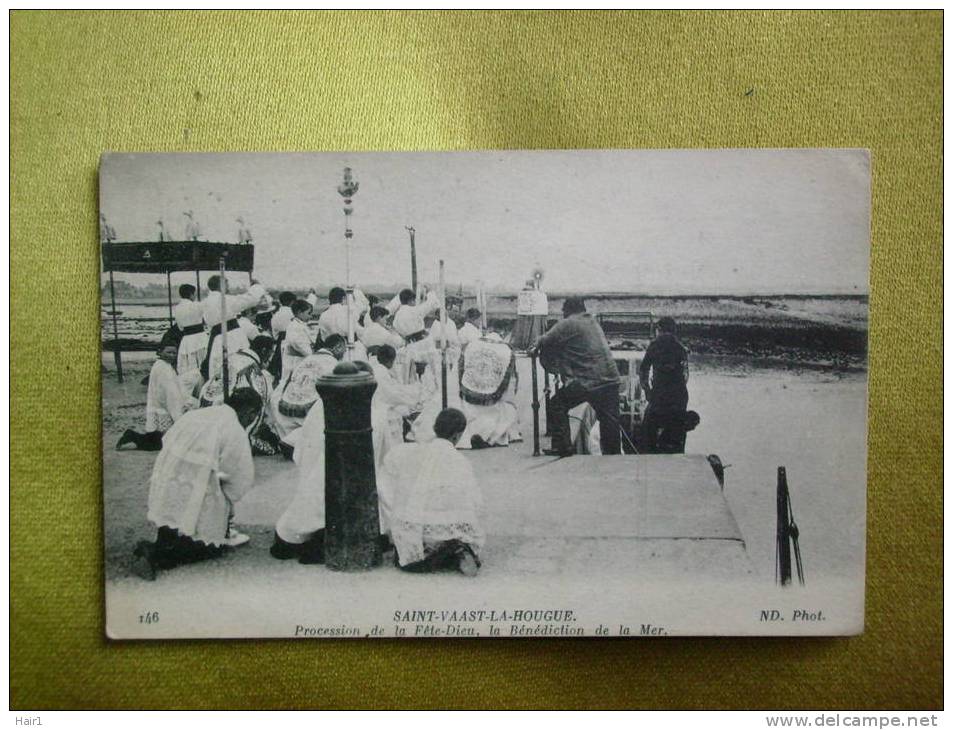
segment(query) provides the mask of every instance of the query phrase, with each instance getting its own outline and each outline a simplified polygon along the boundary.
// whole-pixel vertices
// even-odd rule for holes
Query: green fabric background
[[[942,705],[941,268],[942,14],[938,12],[465,12],[243,13],[13,11],[11,23],[11,347],[11,705],[16,708],[196,707],[327,708],[332,707],[935,708]],[[101,151],[748,147],[866,147],[872,150],[873,202],[870,320],[869,527],[866,634],[852,639],[792,639],[417,641],[227,641],[108,644],[104,638],[101,509],[97,168]]]

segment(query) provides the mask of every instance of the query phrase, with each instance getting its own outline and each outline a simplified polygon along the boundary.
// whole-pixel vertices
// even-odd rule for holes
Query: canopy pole
[[[196,295],[197,301],[201,301],[201,295],[200,288],[201,290],[200,275],[200,271],[197,267],[195,271],[196,279]]]
[[[220,285],[221,307],[220,306],[221,318],[221,330],[220,334],[222,347],[222,374],[223,402],[227,401],[229,394],[228,363],[227,330],[227,316],[226,297],[228,289],[226,275],[225,256],[219,258]]]
[[[171,280],[171,270],[167,270],[167,287],[168,299],[169,321],[170,328],[174,325],[173,309],[172,297]]]
[[[123,384],[123,376],[121,354],[121,347],[119,343],[118,330],[116,303],[114,289],[114,277],[113,270],[110,269],[109,274],[111,305],[114,335],[114,356],[117,372],[118,382]]]

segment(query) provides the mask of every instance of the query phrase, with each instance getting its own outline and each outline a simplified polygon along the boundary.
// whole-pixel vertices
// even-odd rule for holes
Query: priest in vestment
[[[272,394],[271,375],[267,368],[274,346],[274,340],[266,335],[259,335],[253,339],[250,348],[241,350],[229,357],[229,393],[241,388],[251,388],[261,397],[262,405],[258,416],[246,429],[254,455],[273,455],[278,453],[278,438],[272,430],[271,398]],[[204,407],[223,404],[223,393],[221,372],[215,374],[203,385],[200,396],[200,405]]]
[[[467,344],[460,355],[459,374],[461,408],[467,418],[467,427],[457,448],[472,448],[477,449],[495,446],[508,446],[510,442],[523,440],[520,432],[516,398],[518,385],[514,351],[495,333],[490,333],[486,338]]]
[[[339,335],[333,335],[325,341],[325,347],[310,355],[298,363],[288,379],[276,389],[272,397],[272,409],[276,432],[282,443],[282,450],[289,454],[296,446],[298,433],[314,403],[319,400],[316,385],[318,378],[332,373],[338,362],[342,359],[347,348],[346,340]]]
[[[439,414],[434,424],[435,439],[426,443],[398,445],[388,453],[377,481],[382,519],[396,548],[399,567],[409,572],[433,572],[441,570],[456,570],[468,576],[475,576],[481,564],[479,553],[486,539],[478,516],[482,506],[482,495],[473,470],[467,458],[455,450],[455,446],[466,426],[466,417],[458,409],[448,408]]]

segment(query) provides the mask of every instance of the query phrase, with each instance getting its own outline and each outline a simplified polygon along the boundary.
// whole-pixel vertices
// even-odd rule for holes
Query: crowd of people
[[[374,459],[381,496],[381,524],[399,566],[415,571],[458,563],[467,575],[477,570],[482,536],[472,505],[479,504],[479,489],[465,458],[439,460],[449,471],[442,477],[431,455],[458,446],[470,448],[504,446],[519,437],[512,350],[497,336],[483,337],[480,310],[469,309],[461,326],[441,313],[436,293],[406,289],[388,302],[336,286],[329,291],[327,308],[319,313],[314,289],[303,299],[286,290],[273,298],[258,281],[241,293],[223,294],[219,276],[212,276],[202,301],[193,285],[182,285],[174,312],[175,324],[162,338],[148,381],[145,432],[124,431],[116,447],[160,451],[150,482],[148,517],[160,530],[155,541],[139,543],[135,552],[137,572],[149,578],[158,570],[212,556],[250,541],[232,524],[234,503],[252,486],[254,456],[274,456],[295,461],[299,474],[298,492],[276,525],[273,557],[311,562],[323,561],[324,409],[315,386],[344,359],[361,364],[377,381],[371,407]],[[442,509],[452,523],[415,522],[407,517],[420,514],[420,492],[425,481],[434,491],[451,482],[455,495],[470,495]],[[465,386],[459,408],[442,408],[441,365],[476,391],[471,403]],[[420,545],[403,537],[411,526],[422,536]],[[450,536],[454,525],[469,524],[466,535]],[[393,451],[400,465],[386,459]],[[407,488],[418,496],[405,499]]]
[[[497,334],[486,331],[480,309],[468,309],[460,326],[444,312],[435,293],[405,289],[388,302],[339,287],[330,289],[327,308],[318,314],[315,290],[302,299],[291,292],[279,292],[276,302],[258,281],[239,294],[224,294],[219,276],[212,276],[204,299],[198,302],[195,286],[182,285],[173,327],[163,336],[148,381],[145,433],[127,430],[116,446],[160,451],[151,476],[148,517],[159,529],[155,541],[138,543],[135,553],[137,573],[152,579],[158,570],[214,556],[250,541],[233,525],[234,505],[254,484],[253,455],[292,459],[298,471],[296,494],[276,524],[271,556],[308,563],[323,563],[325,453],[324,408],[317,391],[318,379],[333,374],[342,359],[357,363],[376,379],[371,416],[382,541],[402,569],[414,572],[452,568],[470,576],[478,572],[484,536],[479,522],[480,490],[469,461],[457,451],[507,445],[521,439],[517,400],[518,379],[514,349]],[[539,355],[545,368],[560,375],[561,386],[547,405],[553,447],[545,452],[562,457],[572,454],[568,410],[581,403],[589,402],[599,423],[601,454],[620,454],[619,374],[605,335],[581,298],[566,298],[562,319],[547,331],[538,309],[530,310],[532,339],[526,350]],[[659,335],[646,352],[640,375],[649,400],[642,441],[655,450],[670,450],[687,428],[687,351],[676,338],[674,321],[664,317],[659,323]],[[448,371],[459,388],[456,407],[446,408],[441,375]]]

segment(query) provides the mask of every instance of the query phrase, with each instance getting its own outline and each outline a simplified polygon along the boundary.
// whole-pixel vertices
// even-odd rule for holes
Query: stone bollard
[[[370,408],[373,394],[377,386],[373,376],[348,361],[336,365],[333,374],[318,379],[316,386],[324,405],[326,445],[325,524],[325,565],[332,570],[350,571],[365,570],[381,564],[380,533],[376,479],[374,464]]]

